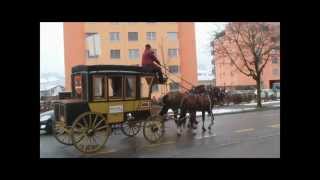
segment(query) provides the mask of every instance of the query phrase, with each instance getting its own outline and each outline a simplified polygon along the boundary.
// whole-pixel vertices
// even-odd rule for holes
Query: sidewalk
[[[273,109],[280,108],[280,100],[278,100],[274,101],[262,102],[262,108],[257,110],[256,103],[246,103],[242,104],[225,106],[215,107],[212,112],[215,114],[213,115],[220,115],[238,113],[255,111],[259,111]],[[201,116],[202,114],[201,112],[197,112],[196,116]],[[173,111],[169,110],[169,114],[172,114],[172,112]]]

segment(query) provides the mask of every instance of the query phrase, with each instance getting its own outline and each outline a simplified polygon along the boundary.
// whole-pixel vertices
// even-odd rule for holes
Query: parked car
[[[274,90],[270,89],[261,89],[261,98],[267,100],[271,100],[269,99],[275,100],[277,98],[277,94]],[[257,90],[255,90],[255,95],[257,95]]]
[[[54,111],[52,110],[48,111],[47,111],[40,114],[40,130],[44,130],[47,132],[45,133],[51,134],[52,132],[52,122],[54,118]]]

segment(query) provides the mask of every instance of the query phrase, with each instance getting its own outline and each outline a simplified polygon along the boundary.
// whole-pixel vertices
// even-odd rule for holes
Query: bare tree
[[[235,23],[229,23],[226,27],[224,31],[215,34],[214,47],[214,54],[217,59],[229,60],[232,66],[236,67],[236,69],[245,75],[252,78],[256,81],[257,93],[257,107],[261,108],[261,74],[264,68],[271,58],[272,50],[280,50],[280,23],[274,23],[242,22],[237,22]]]

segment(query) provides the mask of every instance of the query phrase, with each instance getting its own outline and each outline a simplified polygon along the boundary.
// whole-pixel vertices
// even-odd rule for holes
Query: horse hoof
[[[207,130],[204,128],[202,128],[202,131],[205,132]]]

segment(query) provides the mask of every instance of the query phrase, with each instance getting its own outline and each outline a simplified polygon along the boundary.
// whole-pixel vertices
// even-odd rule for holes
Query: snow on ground
[[[238,108],[230,109],[222,108],[220,109],[214,109],[211,111],[215,114],[221,114],[225,113],[238,112],[252,110],[257,108]],[[197,116],[201,116],[202,114],[202,112],[197,112],[196,114]],[[170,109],[169,111],[168,109],[168,113],[172,113],[174,112]],[[207,115],[208,115],[207,111],[206,114]]]
[[[220,114],[224,113],[237,112],[246,111],[255,109],[257,108],[238,108],[234,109],[214,109],[213,112],[215,114]],[[199,112],[199,115],[201,115],[201,112]],[[198,116],[198,111],[197,114]]]
[[[215,114],[220,114],[236,112],[248,111],[256,109],[256,107],[244,108],[239,107],[237,108],[222,108],[214,109],[211,111]],[[274,104],[276,105],[271,105],[274,107],[280,107],[280,104],[276,104],[277,103],[281,103],[280,102],[279,100],[276,101],[264,102],[261,104]],[[247,104],[241,104],[244,105],[256,105],[256,103],[249,103]],[[201,116],[202,114],[201,112],[197,112],[196,114],[197,116]],[[170,109],[169,108],[168,113],[172,113],[174,112]],[[208,114],[207,112],[206,115]]]
[[[279,103],[280,101],[281,100],[276,100],[276,101],[262,102],[262,104],[270,104]],[[250,103],[242,104],[241,105],[249,106],[252,105],[256,105],[257,104],[255,101],[254,103]]]

